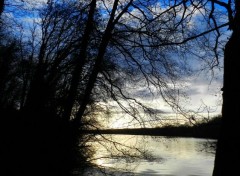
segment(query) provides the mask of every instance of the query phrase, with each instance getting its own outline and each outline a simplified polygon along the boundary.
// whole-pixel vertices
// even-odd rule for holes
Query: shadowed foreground
[[[46,118],[38,118],[42,115],[38,114],[34,115],[34,118],[23,116],[17,112],[5,112],[5,117],[1,123],[1,162],[2,160],[0,175],[5,176],[9,175],[10,176],[41,176],[45,175],[58,176],[64,176],[73,175],[73,172],[80,172],[87,167],[87,163],[84,162],[86,158],[84,150],[86,149],[80,145],[79,140],[81,137],[78,131],[68,124],[54,118],[47,118],[50,119],[54,119],[51,121]],[[29,120],[34,119],[36,120]]]

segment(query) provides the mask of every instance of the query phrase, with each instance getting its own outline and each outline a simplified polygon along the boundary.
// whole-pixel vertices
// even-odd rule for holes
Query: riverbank
[[[109,129],[89,130],[84,130],[83,133],[100,134],[112,134],[133,135],[146,135],[157,136],[178,137],[191,137],[202,138],[217,139],[219,134],[221,122],[221,117],[216,117],[212,119],[211,120],[199,123],[196,124],[191,126],[189,125],[172,126],[170,125],[162,127],[152,128],[137,128],[117,129]]]

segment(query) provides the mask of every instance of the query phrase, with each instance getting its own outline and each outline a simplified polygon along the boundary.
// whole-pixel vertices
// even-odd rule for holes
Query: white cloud
[[[50,0],[33,0],[35,1],[31,0],[25,0],[24,2],[24,6],[28,9],[36,8],[40,8],[47,4],[47,2]]]

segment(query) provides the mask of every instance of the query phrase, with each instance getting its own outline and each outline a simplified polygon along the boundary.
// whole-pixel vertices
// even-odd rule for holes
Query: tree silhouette
[[[4,0],[1,0],[0,3],[0,17],[4,9]]]
[[[239,156],[239,143],[236,141],[239,137],[238,127],[239,123],[239,92],[238,94],[239,89],[236,85],[236,81],[238,78],[239,73],[238,68],[240,63],[238,57],[238,47],[240,43],[240,31],[239,27],[240,21],[240,8],[239,1],[234,1],[234,11],[231,7],[231,3],[229,0],[227,5],[223,3],[228,10],[229,20],[229,28],[232,32],[232,33],[225,47],[224,54],[224,82],[222,92],[223,90],[223,101],[222,112],[223,120],[220,138],[219,138],[217,147],[214,172],[213,175],[216,176],[230,175],[234,175],[238,172],[239,158],[235,156]]]

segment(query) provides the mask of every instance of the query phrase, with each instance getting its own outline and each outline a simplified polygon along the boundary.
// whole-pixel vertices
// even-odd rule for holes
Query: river
[[[96,164],[96,168],[88,170],[84,175],[89,175],[100,176],[105,175],[101,173],[104,173],[116,175],[158,176],[211,176],[213,169],[215,150],[216,140],[195,138],[178,138],[158,136],[156,137],[147,136],[119,135],[105,135],[101,136],[97,136],[93,141],[89,143],[95,150],[92,161]]]

